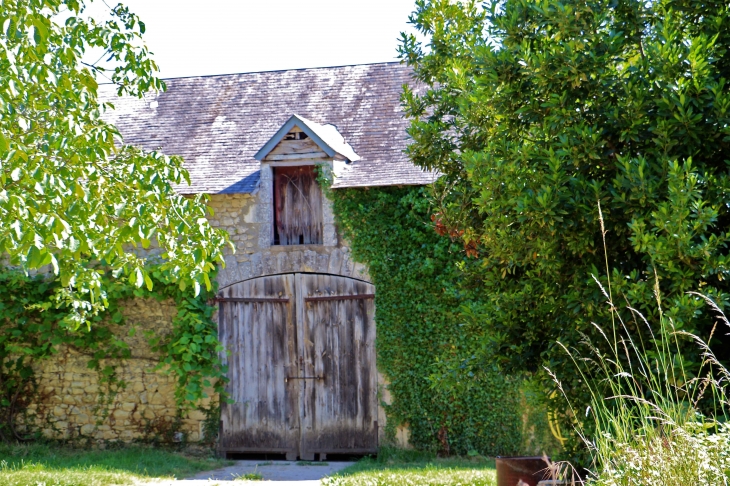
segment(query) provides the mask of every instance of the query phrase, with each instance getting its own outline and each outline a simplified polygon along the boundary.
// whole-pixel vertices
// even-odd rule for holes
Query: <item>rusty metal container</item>
[[[537,456],[533,457],[496,457],[497,486],[536,486],[541,480],[550,478],[547,469],[548,465],[542,457]]]

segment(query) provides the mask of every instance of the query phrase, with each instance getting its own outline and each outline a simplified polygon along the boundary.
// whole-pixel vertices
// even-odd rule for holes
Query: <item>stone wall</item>
[[[37,403],[30,405],[28,411],[33,424],[47,437],[60,439],[87,438],[96,441],[130,440],[197,441],[202,440],[204,413],[195,410],[178,419],[174,395],[176,378],[154,369],[159,359],[151,350],[144,331],[152,331],[159,336],[170,332],[172,319],[178,310],[172,301],[159,302],[152,299],[133,299],[120,304],[126,320],[126,325],[120,325],[116,334],[130,346],[132,358],[122,360],[106,360],[101,367],[114,366],[118,378],[126,385],[110,394],[108,384],[100,383],[99,374],[87,366],[90,357],[68,348],[62,348],[54,358],[40,362],[35,369],[39,386]]]
[[[352,260],[349,248],[338,236],[334,226],[334,218],[329,202],[325,201],[324,215],[325,231],[325,240],[323,245],[308,245],[274,246],[270,244],[272,223],[271,206],[267,194],[267,173],[265,166],[262,170],[262,188],[256,195],[240,194],[222,194],[212,195],[209,203],[215,214],[209,218],[212,225],[227,230],[236,249],[235,255],[229,248],[225,253],[226,267],[219,269],[218,282],[221,288],[245,280],[266,275],[295,272],[311,272],[335,274],[370,281],[366,266]]]
[[[46,436],[56,438],[84,437],[96,440],[179,439],[181,434],[171,437],[172,432],[182,432],[188,441],[202,440],[204,414],[198,411],[189,412],[186,417],[177,420],[174,393],[174,378],[154,369],[159,359],[151,352],[143,333],[149,329],[160,335],[169,331],[176,310],[173,303],[136,299],[120,305],[129,324],[120,327],[117,335],[130,345],[133,358],[115,363],[104,363],[115,366],[119,377],[127,385],[109,400],[96,372],[86,366],[89,358],[70,349],[61,349],[55,358],[39,363],[36,371],[39,382],[39,403],[31,405],[29,412],[34,415],[35,421]],[[262,168],[262,189],[255,194],[220,194],[211,196],[209,205],[214,212],[208,217],[212,225],[227,230],[236,252],[225,249],[226,266],[218,271],[218,283],[221,288],[253,277],[292,272],[313,272],[334,274],[370,281],[366,267],[353,261],[348,247],[337,234],[330,205],[324,208],[325,238],[324,245],[271,246],[270,241],[272,219],[270,195],[270,168]],[[131,325],[137,327],[133,337],[128,335]],[[160,252],[155,247],[146,254]],[[385,425],[383,416],[380,423],[381,429]]]

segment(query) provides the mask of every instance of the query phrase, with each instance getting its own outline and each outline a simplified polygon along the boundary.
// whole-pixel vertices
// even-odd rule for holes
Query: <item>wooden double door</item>
[[[328,454],[360,454],[376,452],[378,444],[377,374],[375,360],[374,286],[362,281],[333,275],[297,273],[262,277],[242,282],[223,289],[219,295],[219,338],[227,350],[228,390],[233,403],[223,403],[221,413],[220,448],[222,452],[285,453],[288,459],[313,460],[317,453],[322,461]]]

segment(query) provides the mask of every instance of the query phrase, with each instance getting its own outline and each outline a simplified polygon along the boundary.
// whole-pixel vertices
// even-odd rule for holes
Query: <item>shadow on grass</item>
[[[112,447],[103,450],[81,449],[59,443],[4,444],[0,443],[0,484],[14,484],[12,480],[30,473],[42,473],[46,476],[59,478],[59,484],[72,484],[79,475],[87,475],[90,483],[97,479],[102,483],[106,483],[105,478],[130,476],[147,478],[164,477],[186,477],[201,471],[219,468],[228,462],[209,456],[193,456],[170,449],[139,446]],[[68,478],[69,482],[62,479]]]
[[[432,454],[416,451],[383,448],[377,458],[368,457],[363,459],[323,481],[323,485],[336,486],[354,486],[375,484],[386,486],[394,486],[418,484],[423,485],[457,485],[492,486],[496,485],[496,473],[494,460],[478,456],[473,457],[437,458]]]

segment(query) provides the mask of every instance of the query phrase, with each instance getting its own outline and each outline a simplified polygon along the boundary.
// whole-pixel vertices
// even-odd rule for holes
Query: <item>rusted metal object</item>
[[[320,296],[308,297],[304,298],[305,302],[332,301],[357,300],[363,300],[374,299],[375,295],[373,294],[363,294],[359,295],[334,295]]]
[[[540,481],[549,478],[548,465],[542,457],[537,456],[533,457],[496,457],[497,482],[497,486],[537,486]]]

